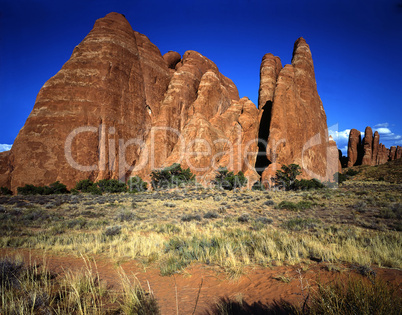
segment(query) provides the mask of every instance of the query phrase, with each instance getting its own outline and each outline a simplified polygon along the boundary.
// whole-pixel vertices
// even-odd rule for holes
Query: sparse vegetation
[[[6,187],[0,187],[0,195],[12,195],[12,191]]]
[[[195,176],[191,172],[189,168],[185,169],[182,169],[180,164],[176,163],[170,166],[160,170],[153,170],[151,174],[151,180],[153,189],[157,190],[160,189],[164,189],[180,187],[184,187],[188,185],[194,184]]]
[[[142,314],[147,315],[160,314],[159,306],[151,292],[145,292],[136,281],[128,278],[122,270],[120,274],[121,290],[111,290],[107,288],[105,283],[100,279],[96,269],[91,268],[89,260],[84,259],[86,268],[79,272],[66,271],[62,277],[51,274],[45,265],[39,266],[35,264],[25,266],[23,262],[14,259],[2,258],[0,262],[0,314],[103,314],[107,313],[120,314]]]
[[[247,183],[247,179],[244,175],[243,172],[239,171],[236,175],[225,167],[220,167],[217,171],[217,173],[213,183],[216,187],[220,189],[231,190],[245,186]]]
[[[26,185],[22,187],[18,187],[17,190],[18,194],[25,195],[44,195],[61,194],[65,194],[69,193],[66,186],[58,181],[57,181],[47,186],[35,186],[30,184],[26,184]]]
[[[142,180],[139,176],[134,176],[129,179],[127,183],[128,187],[128,191],[131,193],[135,193],[144,192],[147,190],[148,184]]]

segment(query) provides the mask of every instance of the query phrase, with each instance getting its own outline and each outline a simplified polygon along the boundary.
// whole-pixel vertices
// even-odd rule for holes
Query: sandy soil
[[[246,269],[244,274],[236,280],[229,279],[227,274],[223,273],[220,269],[199,264],[194,264],[187,268],[183,273],[168,277],[160,275],[159,269],[152,267],[146,269],[135,261],[125,261],[120,264],[127,275],[137,277],[145,290],[151,289],[158,301],[162,314],[192,314],[198,297],[198,301],[195,314],[208,314],[215,302],[224,297],[236,299],[242,299],[249,304],[258,303],[265,305],[283,299],[293,303],[302,303],[309,289],[302,291],[301,286],[314,290],[318,283],[328,283],[339,278],[346,280],[350,275],[359,276],[357,271],[350,265],[336,265],[337,271],[328,271],[328,263],[312,263],[302,269],[300,265],[290,266],[277,266],[269,268],[256,267]],[[72,256],[64,256],[38,251],[17,249],[0,249],[0,257],[8,256],[13,257],[17,255],[22,256],[27,263],[32,262],[42,264],[44,260],[52,273],[61,274],[67,270],[78,271],[86,267],[83,258]],[[119,266],[109,258],[104,256],[97,256],[95,260],[100,278],[105,281],[110,289],[118,289],[120,280],[118,272]],[[372,267],[377,277],[400,286],[402,281],[402,270]],[[291,281],[287,283],[277,279],[280,275]],[[301,270],[302,282],[299,274],[297,269]]]

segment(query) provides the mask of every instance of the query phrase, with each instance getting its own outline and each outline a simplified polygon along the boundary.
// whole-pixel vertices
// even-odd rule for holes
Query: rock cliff
[[[310,49],[304,38],[299,38],[294,45],[292,64],[282,67],[279,58],[269,54],[263,57],[260,72],[259,107],[262,112],[260,123],[260,140],[266,140],[266,157],[259,157],[258,162],[265,161],[257,164],[258,170],[262,175],[263,180],[268,181],[275,175],[276,171],[284,164],[296,163],[303,167],[303,177],[314,177],[323,180],[332,180],[334,170],[338,171],[338,150],[333,150],[335,143],[329,143],[329,136],[327,131],[326,116],[322,103],[317,91],[313,62]],[[331,166],[331,161],[336,164]]]
[[[261,62],[258,108],[246,97],[240,98],[235,84],[221,73],[212,61],[195,51],[186,51],[183,56],[171,50],[162,56],[159,50],[146,36],[134,31],[123,15],[111,13],[96,21],[92,30],[74,50],[71,56],[58,73],[47,81],[39,92],[32,111],[9,152],[0,153],[0,185],[13,189],[26,184],[45,185],[59,180],[72,188],[78,180],[89,178],[93,180],[112,178],[124,180],[133,175],[139,175],[148,180],[153,169],[177,163],[189,168],[204,184],[213,178],[217,167],[224,166],[235,172],[243,171],[251,184],[261,177],[268,180],[282,164],[296,163],[302,166],[304,178],[315,177],[323,180],[332,179],[333,173],[339,170],[338,153],[335,142],[329,140],[324,109],[317,91],[311,51],[304,39],[299,37],[294,46],[292,63],[283,67],[279,58],[267,53]]]

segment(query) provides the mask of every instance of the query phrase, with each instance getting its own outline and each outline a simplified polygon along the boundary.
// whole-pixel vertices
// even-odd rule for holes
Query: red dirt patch
[[[307,289],[302,293],[300,276],[297,270],[301,269],[300,265],[290,266],[280,266],[269,268],[256,267],[246,269],[245,274],[236,280],[230,280],[227,275],[216,268],[199,264],[194,264],[187,268],[183,273],[168,277],[160,275],[159,269],[153,267],[145,270],[135,261],[127,261],[120,265],[128,276],[135,275],[139,280],[144,289],[148,290],[148,284],[158,301],[162,314],[176,314],[178,309],[178,314],[192,314],[197,298],[201,281],[202,285],[195,314],[205,314],[221,297],[227,297],[235,299],[241,298],[249,304],[256,302],[267,305],[277,300],[283,299],[296,304],[303,302],[303,295],[307,295]],[[45,256],[46,265],[51,272],[61,274],[67,270],[78,271],[85,267],[85,263],[82,258],[73,256],[64,256],[47,253],[38,250],[8,249],[0,249],[0,257],[21,255],[26,263],[33,262],[42,264]],[[325,284],[338,279],[347,279],[349,275],[359,276],[351,266],[337,264],[336,266],[340,271],[328,271],[328,263],[311,263],[305,271],[301,271],[303,286],[309,285],[313,290],[319,282]],[[120,284],[120,279],[118,275],[118,266],[111,259],[104,256],[94,257],[100,278],[111,288],[118,288]],[[399,286],[401,286],[402,270],[372,267],[378,277]],[[278,280],[280,275],[288,282]],[[177,290],[177,303],[176,300],[176,288]]]

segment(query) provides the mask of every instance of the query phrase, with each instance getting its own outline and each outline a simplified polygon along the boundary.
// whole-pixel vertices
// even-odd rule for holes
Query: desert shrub
[[[355,279],[351,278],[348,282],[338,281],[333,284],[325,286],[320,284],[316,293],[312,295],[306,314],[363,314],[367,315],[372,314],[382,314],[386,315],[399,314],[402,308],[402,300],[395,287],[380,280],[371,282],[366,279]]]
[[[265,189],[264,184],[259,181],[258,181],[254,183],[251,189],[255,191],[264,191]]]
[[[18,261],[7,259],[9,258],[2,258],[0,261],[0,289],[6,289],[12,287],[18,287],[19,285],[19,276],[23,270],[23,263]]]
[[[115,236],[121,234],[121,231],[122,227],[120,225],[117,225],[113,226],[107,227],[104,233],[107,236]]]
[[[215,212],[211,211],[210,211],[204,214],[204,216],[205,219],[214,219],[219,217],[219,214]]]
[[[61,194],[65,194],[69,193],[66,186],[58,181],[57,181],[47,186],[37,186],[30,184],[26,184],[26,185],[22,187],[18,187],[17,190],[18,194],[23,195],[42,195]]]
[[[12,195],[12,191],[6,187],[0,187],[0,195]]]
[[[401,220],[402,218],[402,206],[400,203],[396,203],[392,205],[388,208],[382,209],[381,208],[379,216],[383,218],[390,219],[396,219]]]
[[[311,218],[304,218],[296,217],[298,218],[293,218],[289,220],[288,220],[282,224],[282,227],[295,231],[303,230],[313,228],[317,226],[317,224],[321,222],[320,220]]]
[[[277,208],[282,209],[284,209],[294,211],[300,211],[305,210],[311,208],[312,204],[311,202],[303,200],[304,201],[299,201],[298,203],[294,203],[289,201],[284,201],[280,202],[277,206]]]
[[[89,188],[89,192],[93,195],[102,195],[102,190],[96,185],[94,185]]]
[[[155,190],[158,189],[165,189],[178,187],[182,187],[188,185],[193,184],[195,180],[195,175],[192,174],[189,168],[185,169],[182,169],[180,164],[176,163],[168,167],[164,168],[160,170],[153,170],[151,173],[151,180],[152,186]]]
[[[271,224],[273,221],[272,219],[264,217],[260,217],[256,219],[256,222],[261,223],[265,225]]]
[[[242,215],[238,217],[237,221],[242,223],[246,223],[249,222],[250,218],[248,214],[242,214]]]
[[[186,214],[181,217],[181,221],[185,222],[196,221],[201,221],[202,219],[200,215],[190,214]]]
[[[45,190],[43,186],[37,186],[30,184],[26,184],[25,186],[17,188],[17,193],[21,195],[37,195],[35,194],[43,195]]]
[[[230,171],[225,167],[220,167],[217,171],[215,178],[212,182],[217,188],[228,190],[233,190],[237,188],[241,188],[247,184],[247,179],[244,175],[243,172],[239,171],[236,175],[231,171]]]
[[[358,174],[359,172],[360,171],[356,170],[349,168],[345,173],[345,175],[347,175],[352,177]]]
[[[293,188],[291,189],[298,190],[305,190],[316,189],[320,189],[325,187],[325,185],[318,180],[314,178],[309,180],[304,179],[298,180],[296,178],[293,184]]]
[[[269,200],[265,202],[264,201],[264,205],[271,206],[275,205],[274,201],[270,200]]]
[[[164,203],[164,206],[171,208],[177,207],[176,206],[176,204],[171,202],[168,202]]]
[[[336,173],[335,173],[333,177],[335,182],[339,182],[337,183],[341,184],[345,181],[347,180],[347,176],[344,174],[338,172]]]
[[[116,179],[102,179],[104,180],[99,180],[96,184],[102,192],[113,193],[118,193],[125,192],[127,191],[127,187],[125,183],[120,181]]]
[[[142,180],[139,176],[134,176],[129,179],[127,183],[128,186],[128,190],[130,193],[134,193],[143,192],[147,190],[148,184]]]
[[[67,189],[66,185],[63,184],[58,181],[57,181],[47,186],[45,186],[44,193],[45,195],[58,194],[68,194],[69,192]]]
[[[297,176],[301,174],[300,167],[299,165],[295,164],[292,164],[288,165],[282,165],[281,170],[277,170],[276,173],[276,177],[274,178],[275,186],[279,188],[280,189],[290,190],[294,189],[294,184]]]
[[[95,185],[94,184],[91,180],[87,179],[83,179],[85,180],[80,180],[80,181],[76,183],[75,189],[83,193],[87,193],[91,192],[91,188]]]
[[[120,211],[116,216],[116,220],[123,222],[126,221],[130,221],[135,220],[136,216],[134,212],[126,210],[122,210],[124,211]]]

